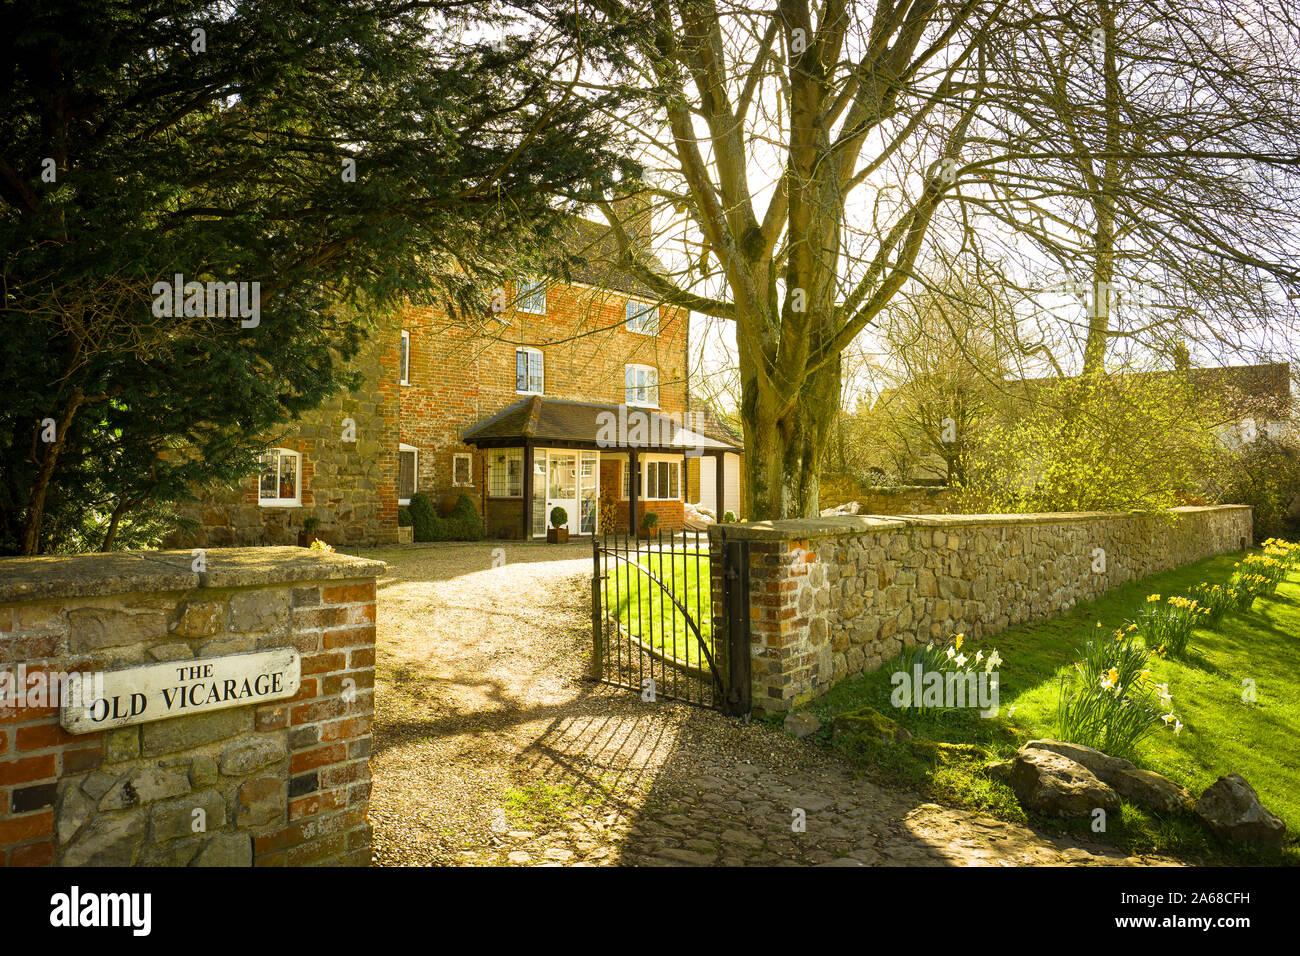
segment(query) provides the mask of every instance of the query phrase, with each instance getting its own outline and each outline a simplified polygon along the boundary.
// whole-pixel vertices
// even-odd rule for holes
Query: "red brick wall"
[[[438,309],[408,310],[401,318],[401,326],[411,334],[410,385],[401,386],[401,442],[420,448],[418,489],[436,498],[465,491],[482,506],[486,479],[484,456],[474,455],[474,484],[470,489],[451,485],[453,454],[473,451],[459,437],[471,426],[522,399],[515,389],[515,351],[521,345],[540,349],[544,357],[544,395],[551,398],[619,404],[625,399],[624,366],[631,363],[658,367],[660,411],[681,415],[686,409],[686,351],[689,312],[661,306],[661,331],[657,337],[628,332],[625,327],[626,294],[555,284],[547,287],[547,315],[541,316],[508,309],[499,317],[486,316],[483,335],[453,324]]]
[[[376,583],[370,578],[289,582],[284,577],[263,587],[210,588],[197,585],[187,590],[0,602],[0,668],[11,673],[93,671],[165,660],[185,662],[236,651],[292,646],[301,654],[301,685],[295,697],[72,736],[61,728],[57,706],[14,706],[13,700],[0,700],[0,865],[185,864],[217,849],[230,866],[232,846],[239,863],[265,866],[369,863],[371,829],[367,821],[374,689]],[[170,774],[181,786],[161,795],[142,792],[123,805],[95,806],[101,792],[138,774]],[[255,768],[231,769],[224,758],[233,747],[267,747],[275,756]],[[187,821],[184,834],[157,835],[156,816],[176,804]],[[189,833],[190,805],[213,809],[206,831]],[[107,859],[94,841],[114,824],[123,827]],[[226,552],[211,550],[208,567],[222,567]],[[60,561],[110,560],[111,556],[84,556]],[[206,780],[195,770],[201,761],[212,768]],[[24,559],[7,559],[5,571],[15,571]],[[356,560],[315,555],[313,562]],[[161,560],[143,572],[165,573]],[[87,615],[103,624],[87,626]]]

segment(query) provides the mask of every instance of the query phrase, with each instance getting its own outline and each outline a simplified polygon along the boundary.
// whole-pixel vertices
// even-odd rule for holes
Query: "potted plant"
[[[641,516],[640,536],[647,539],[653,536],[657,527],[658,521],[658,516],[656,512],[648,511]]]
[[[298,547],[309,547],[316,538],[316,532],[321,523],[321,518],[314,516],[309,516],[303,519],[302,530],[298,535]]]
[[[566,510],[558,506],[551,509],[550,516],[551,527],[547,531],[547,543],[567,543],[569,539],[569,531],[567,527],[568,516]]]

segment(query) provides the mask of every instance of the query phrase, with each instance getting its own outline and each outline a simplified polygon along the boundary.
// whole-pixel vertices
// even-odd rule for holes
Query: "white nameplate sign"
[[[103,695],[93,700],[67,702],[61,707],[60,723],[70,734],[85,733],[279,699],[296,695],[300,684],[300,654],[295,648],[278,648],[264,651],[131,667],[102,673]]]

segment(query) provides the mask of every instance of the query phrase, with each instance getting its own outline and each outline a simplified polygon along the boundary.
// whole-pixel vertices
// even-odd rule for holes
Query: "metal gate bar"
[[[645,693],[653,680],[655,697],[663,696],[707,707],[722,707],[724,680],[713,630],[709,539],[705,532],[686,532],[666,536],[660,531],[651,539],[616,534],[593,538],[592,623],[593,635],[592,678]],[[689,592],[694,581],[694,602]]]

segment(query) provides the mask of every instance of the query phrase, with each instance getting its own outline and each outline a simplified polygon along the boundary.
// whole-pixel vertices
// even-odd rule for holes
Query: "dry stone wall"
[[[1247,506],[1179,507],[1169,516],[1130,514],[944,515],[897,518],[854,516],[740,524],[711,529],[714,565],[720,564],[722,538],[749,542],[751,683],[755,709],[787,711],[823,694],[844,678],[879,668],[904,646],[961,633],[978,640],[1026,622],[1054,616],[1127,582],[1213,555],[1247,547],[1252,535],[1252,510]],[[714,576],[714,634],[725,634],[720,576]]]
[[[383,563],[296,548],[209,549],[198,572],[191,552],[150,552],[0,560],[0,669],[12,676],[0,705],[0,865],[367,865],[370,857],[369,796],[375,648],[375,582]],[[32,675],[109,672],[155,662],[202,663],[269,648],[294,648],[300,657],[300,685],[295,696],[79,734],[66,732],[48,682]],[[21,697],[14,675],[23,675]]]

